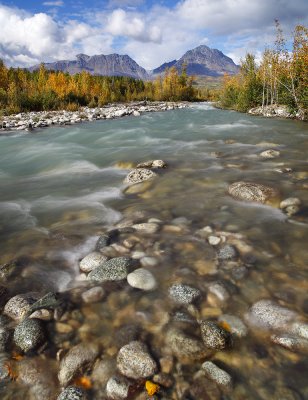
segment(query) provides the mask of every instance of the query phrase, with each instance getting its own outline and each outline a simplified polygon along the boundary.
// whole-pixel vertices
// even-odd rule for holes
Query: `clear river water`
[[[40,363],[40,374],[50,375],[51,399],[55,398],[60,389],[56,377],[58,369],[56,354],[60,348],[68,349],[75,343],[99,341],[103,348],[102,355],[114,360],[118,351],[117,332],[124,326],[137,324],[142,331],[141,336],[157,359],[169,355],[165,337],[166,328],[176,313],[181,313],[185,330],[193,335],[198,335],[195,324],[183,320],[206,318],[217,321],[223,315],[232,315],[241,319],[249,330],[246,336],[235,339],[231,349],[216,352],[209,358],[232,376],[234,390],[226,393],[217,386],[209,385],[197,393],[193,388],[200,379],[197,374],[203,361],[181,362],[173,355],[173,367],[169,373],[173,384],[162,386],[157,398],[172,399],[273,399],[277,400],[308,399],[307,351],[285,349],[270,339],[270,332],[252,327],[247,319],[247,312],[253,304],[266,298],[297,313],[299,320],[306,321],[308,310],[307,270],[308,266],[307,228],[308,224],[308,171],[307,167],[308,127],[305,122],[263,118],[213,108],[210,104],[199,103],[185,109],[144,114],[140,116],[50,128],[41,131],[0,134],[0,265],[16,261],[17,269],[4,284],[12,295],[35,290],[43,294],[52,291],[74,293],[75,314],[62,324],[74,327],[73,331],[59,327],[59,340],[48,350],[17,358],[16,363],[34,359]],[[85,304],[78,297],[87,285],[80,274],[79,261],[94,249],[98,236],[123,221],[146,222],[151,218],[160,219],[158,232],[139,235],[127,232],[114,248],[114,256],[143,253],[157,262],[144,267],[151,271],[158,283],[157,289],[147,292],[129,287],[126,281],[114,286],[105,285],[106,296],[97,303]],[[235,200],[227,194],[228,185],[237,181],[249,181],[265,184],[278,190],[282,199],[298,197],[302,204],[300,212],[289,219],[278,207]],[[136,190],[126,190],[123,181],[132,164],[155,159],[163,159],[168,165],[155,179]],[[181,282],[196,287],[202,292],[202,299],[193,307],[175,305],[168,296],[168,289],[172,284]],[[207,240],[210,230],[214,236],[221,236],[238,248],[241,259],[222,267],[217,260],[217,246],[211,246]],[[31,391],[17,375],[14,379],[0,386],[0,397],[7,399],[31,398]],[[105,399],[103,389],[90,370],[86,373],[91,381],[90,398]],[[258,154],[267,149],[280,150],[280,157],[265,160]],[[225,291],[208,290],[214,283],[222,285]],[[140,391],[131,398],[147,398]]]

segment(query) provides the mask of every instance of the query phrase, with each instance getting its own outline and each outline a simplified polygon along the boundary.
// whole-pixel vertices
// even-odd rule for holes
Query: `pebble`
[[[104,297],[105,293],[104,289],[102,287],[98,286],[92,288],[87,290],[88,291],[83,292],[81,296],[83,301],[86,303],[94,303],[100,301]]]
[[[271,339],[273,343],[277,344],[291,351],[298,352],[303,352],[308,354],[308,340],[306,339],[291,336],[286,334],[281,334],[279,335],[271,335]]]
[[[208,241],[210,245],[215,246],[216,246],[221,242],[221,238],[216,236],[211,235],[211,236],[208,237]]]
[[[45,342],[45,334],[42,322],[36,319],[25,319],[17,325],[14,331],[14,342],[22,351],[26,352],[37,349],[41,345]]]
[[[197,337],[195,337],[179,329],[172,327],[167,332],[165,336],[165,340],[166,346],[168,346],[174,355],[184,363],[202,359],[206,356],[210,354],[208,349],[206,349],[202,341]]]
[[[280,152],[278,150],[270,149],[268,150],[266,150],[260,153],[260,155],[263,159],[264,158],[270,159],[275,158],[280,156]]]
[[[130,390],[132,386],[132,382],[128,379],[122,376],[112,376],[108,381],[106,387],[106,391],[108,398],[109,398],[113,400],[118,400],[127,399],[129,395]]]
[[[113,230],[111,231],[110,231],[101,235],[97,241],[95,248],[97,252],[98,251],[99,251],[105,247],[109,246],[112,242],[117,237],[118,233],[118,231],[117,230]]]
[[[135,184],[143,182],[153,178],[157,176],[157,174],[151,170],[149,169],[144,168],[140,168],[138,169],[133,169],[133,170],[129,172],[124,181],[124,183],[133,184]]]
[[[248,332],[247,328],[241,319],[233,315],[226,314],[222,314],[224,315],[219,316],[218,321],[229,327],[229,329],[228,329],[231,333],[237,337],[241,338],[246,336]]]
[[[239,181],[241,182],[236,182],[230,185],[228,189],[229,194],[236,199],[253,202],[258,202],[263,203],[267,202],[271,198],[277,196],[277,191],[270,187],[264,185],[251,182],[245,182]]]
[[[151,257],[147,256],[146,257],[142,257],[140,260],[140,264],[144,267],[156,267],[154,266],[158,265],[158,261],[155,257]]]
[[[4,308],[3,313],[4,314],[11,318],[15,320],[20,320],[30,311],[31,305],[32,305],[38,300],[39,296],[39,294],[35,293],[27,293],[25,294],[20,294],[13,297],[7,302]]]
[[[163,160],[149,160],[151,161],[142,162],[144,163],[139,163],[136,168],[147,168],[152,169],[158,168],[156,169],[165,168],[167,167],[166,161],[165,163]]]
[[[44,309],[40,309],[40,310],[35,311],[28,317],[30,318],[39,319],[45,321],[49,321],[53,319],[54,314],[53,310]]]
[[[92,252],[83,258],[80,262],[79,267],[80,265],[80,270],[86,273],[87,273],[100,266],[105,262],[109,259],[108,258],[102,254],[98,252]]]
[[[207,377],[212,380],[218,385],[228,390],[232,389],[233,384],[232,383],[232,379],[230,375],[225,371],[220,368],[212,362],[210,361],[206,361],[201,366]]]
[[[10,342],[11,336],[11,331],[9,327],[10,319],[3,315],[0,315],[0,353],[3,352],[5,352],[8,348]]]
[[[101,266],[91,271],[88,276],[88,279],[94,281],[102,283],[108,281],[118,281],[122,280],[126,278],[129,272],[129,268],[134,264],[132,259],[128,257],[117,257],[111,259],[107,261]]]
[[[231,337],[230,333],[215,323],[211,321],[201,321],[200,323],[201,335],[206,348],[210,349],[221,350],[231,346]]]
[[[207,299],[209,303],[210,304],[215,307],[218,305],[218,306],[222,303],[226,302],[230,297],[230,295],[228,291],[223,284],[216,282],[214,282],[208,286],[208,290],[209,294],[208,293]]]
[[[223,246],[218,250],[217,255],[218,260],[223,261],[229,261],[234,260],[238,258],[238,252],[236,248],[233,246],[228,244]]]
[[[253,304],[246,316],[247,321],[252,325],[260,328],[272,330],[281,330],[288,329],[289,324],[295,320],[297,316],[295,312],[283,307],[271,300],[261,300]]]
[[[156,288],[157,287],[157,283],[155,278],[151,272],[145,269],[141,268],[139,268],[132,272],[132,273],[128,274],[127,279],[129,285],[135,288],[136,288],[144,290],[152,290]]]
[[[190,286],[183,284],[173,284],[169,289],[169,295],[172,300],[177,303],[182,304],[190,304],[197,300],[197,299],[201,297],[201,293],[200,290]]]
[[[135,379],[146,378],[152,376],[156,371],[157,367],[156,363],[149,353],[146,346],[142,342],[138,341],[133,341],[126,345],[121,348],[118,353],[117,360],[117,366],[119,370],[124,376]]]
[[[59,381],[62,386],[68,385],[78,374],[82,374],[83,370],[93,364],[95,360],[99,354],[99,350],[98,346],[94,343],[88,342],[90,343],[81,343],[71,348],[67,354],[63,358],[60,363],[58,377]]]
[[[132,258],[135,259],[140,259],[146,256],[146,254],[144,252],[140,251],[134,251],[131,255]]]
[[[86,400],[87,398],[86,394],[85,393],[81,388],[74,386],[69,386],[62,391],[57,398],[57,400]]]
[[[132,226],[135,230],[144,232],[148,234],[152,234],[157,232],[159,229],[159,225],[155,223],[139,223],[141,224],[136,224]]]

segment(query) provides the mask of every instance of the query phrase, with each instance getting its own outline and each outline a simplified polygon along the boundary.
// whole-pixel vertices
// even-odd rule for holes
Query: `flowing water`
[[[32,290],[41,292],[77,290],[85,284],[79,280],[79,260],[94,249],[98,236],[124,219],[144,222],[151,218],[161,219],[163,225],[158,233],[141,235],[126,234],[129,240],[134,235],[137,245],[133,248],[156,258],[159,264],[149,268],[159,283],[158,288],[150,293],[129,288],[126,282],[107,290],[108,296],[103,301],[89,306],[80,304],[81,322],[76,325],[76,336],[70,337],[62,346],[67,348],[81,340],[100,340],[107,355],[114,358],[118,349],[114,338],[119,328],[126,324],[137,323],[142,327],[144,337],[158,359],[164,354],[164,329],[174,312],[182,309],[168,300],[168,287],[175,282],[182,282],[200,288],[205,298],[196,306],[199,317],[216,319],[222,314],[232,314],[244,320],[249,306],[261,299],[270,299],[298,313],[300,319],[308,316],[307,271],[308,259],[307,236],[307,162],[308,136],[307,124],[297,121],[260,118],[234,112],[215,109],[210,104],[197,104],[185,109],[147,114],[137,118],[132,117],[48,129],[37,132],[0,135],[0,265],[16,260],[18,270],[6,283],[12,296]],[[304,353],[290,351],[271,343],[268,336],[250,329],[248,336],[235,342],[232,350],[217,352],[213,359],[233,376],[235,384],[232,394],[205,394],[198,398],[250,399],[308,399],[307,364]],[[241,180],[258,182],[278,189],[281,198],[298,197],[302,203],[301,211],[290,219],[277,207],[237,201],[227,194],[228,184]],[[199,231],[209,225],[214,232],[225,232],[251,261],[228,268],[220,268],[216,261],[216,253]],[[163,159],[169,166],[138,193],[125,193],[123,181],[129,170],[122,167],[130,163],[136,163],[153,159]],[[223,281],[229,291],[229,300],[220,302],[206,297],[208,284]],[[16,399],[25,395],[24,386],[16,380],[0,388],[2,398]],[[192,385],[202,361],[180,366],[182,380]],[[56,370],[55,351],[40,356],[43,368]],[[273,147],[281,152],[280,157],[268,160],[259,157],[260,152]],[[163,395],[165,399],[174,398],[176,391],[172,385]],[[284,168],[291,168],[292,172],[278,172]],[[197,398],[191,395],[177,398]]]

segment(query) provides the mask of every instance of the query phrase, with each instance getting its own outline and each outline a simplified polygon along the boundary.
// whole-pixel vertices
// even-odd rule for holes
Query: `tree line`
[[[48,71],[42,63],[38,70],[32,72],[21,68],[8,68],[0,59],[0,109],[2,113],[8,114],[31,111],[54,110],[65,109],[73,111],[83,106],[99,107],[109,103],[145,100],[156,101],[194,101],[200,99],[201,94],[193,87],[193,77],[187,76],[185,65],[180,73],[174,68],[167,69],[164,74],[153,81],[144,81],[128,77],[93,76],[86,71],[73,75],[60,71]]]
[[[307,119],[308,115],[308,29],[301,25],[295,27],[292,37],[292,50],[288,51],[288,45],[282,31],[279,21],[275,21],[277,34],[274,46],[265,50],[259,63],[257,63],[254,55],[249,53],[246,56],[241,62],[239,74],[234,76],[224,76],[223,83],[219,95],[219,101],[222,107],[229,108],[245,112],[251,108],[259,106],[265,107],[271,105],[287,105],[291,112],[298,112],[303,119]]]

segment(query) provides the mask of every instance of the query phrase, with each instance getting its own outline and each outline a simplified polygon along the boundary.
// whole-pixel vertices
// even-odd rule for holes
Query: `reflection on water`
[[[114,357],[118,349],[116,334],[122,325],[136,323],[143,329],[154,354],[161,358],[160,349],[165,349],[165,329],[176,311],[188,311],[174,305],[168,298],[168,287],[175,282],[183,282],[199,288],[204,296],[196,310],[188,312],[198,318],[218,318],[223,314],[232,314],[244,320],[249,306],[262,299],[271,299],[296,312],[303,321],[308,310],[307,288],[305,284],[308,257],[307,246],[307,147],[307,125],[301,122],[265,119],[215,109],[208,104],[197,104],[187,109],[145,115],[140,117],[90,123],[64,128],[56,127],[36,133],[0,136],[0,215],[1,265],[16,259],[19,271],[6,282],[12,295],[30,290],[47,291],[63,291],[74,287],[78,291],[85,283],[80,279],[79,260],[94,249],[97,237],[123,219],[144,222],[151,218],[161,219],[160,231],[154,234],[124,233],[113,256],[122,254],[125,241],[133,243],[125,255],[138,251],[158,260],[158,265],[148,267],[158,281],[158,289],[148,293],[128,288],[125,283],[105,288],[107,294],[103,301],[92,305],[79,305],[83,316],[74,328],[77,338],[72,335],[59,346],[69,348],[71,342],[99,340],[109,357]],[[209,386],[204,399],[304,399],[308,394],[304,354],[291,352],[271,343],[267,334],[251,329],[247,337],[236,341],[232,350],[215,353],[214,360],[231,374],[235,382],[234,392],[224,395]],[[277,188],[281,198],[298,197],[304,205],[301,212],[289,220],[281,210],[270,206],[236,201],[228,196],[227,188],[230,183],[241,180],[254,181]],[[151,159],[164,159],[169,167],[148,187],[135,194],[123,194],[123,179],[129,170],[117,168],[118,163],[137,163]],[[214,235],[221,235],[238,248],[245,261],[234,268],[217,267],[215,249],[207,243],[204,227],[210,227]],[[192,386],[201,363],[196,362],[173,371],[177,386],[183,381]],[[8,399],[25,398],[25,387],[19,383],[11,382],[0,393]],[[224,283],[229,299],[224,301],[212,295],[208,286],[214,282]],[[50,352],[44,362],[38,357],[43,368],[56,372],[55,354]],[[278,158],[266,160],[259,156],[260,152],[273,147],[281,152]],[[180,391],[171,386],[165,398],[202,398],[190,392],[190,397],[173,397]],[[195,326],[187,324],[186,331],[195,332]],[[293,172],[281,173],[282,168],[290,168]]]

